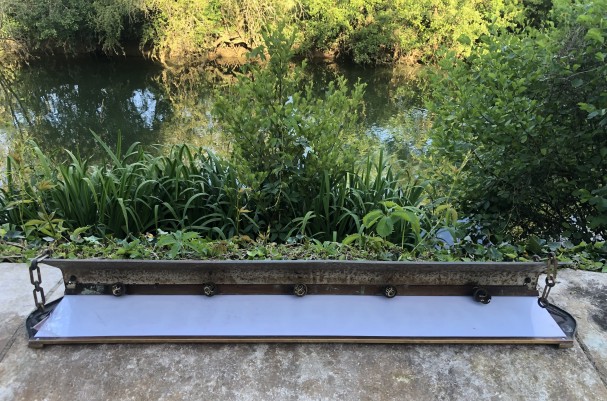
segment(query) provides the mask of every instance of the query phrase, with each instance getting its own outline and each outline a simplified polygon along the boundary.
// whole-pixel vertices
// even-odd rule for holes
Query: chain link
[[[50,251],[46,251],[45,253],[32,260],[29,268],[30,282],[34,286],[33,293],[34,301],[36,306],[40,311],[44,311],[46,300],[44,290],[41,286],[42,280],[41,272],[39,267],[39,263],[45,259],[50,256]]]
[[[557,260],[554,253],[550,253],[548,258],[546,274],[545,285],[543,292],[541,296],[538,300],[539,307],[546,308],[550,304],[548,298],[552,288],[556,285],[556,281],[558,266]]]

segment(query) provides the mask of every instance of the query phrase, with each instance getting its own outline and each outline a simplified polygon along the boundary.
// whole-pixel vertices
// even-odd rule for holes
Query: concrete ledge
[[[567,270],[559,272],[558,283],[551,295],[556,304],[566,309],[578,319],[579,331],[578,340],[572,349],[562,350],[548,346],[523,346],[300,344],[108,345],[52,346],[36,351],[27,347],[24,318],[34,308],[27,269],[23,264],[0,264],[0,401],[19,400],[196,400],[211,399],[234,400],[468,400],[607,400],[607,331],[604,312],[607,307],[607,275]],[[43,269],[44,288],[48,291],[60,282],[59,270]],[[60,297],[63,288],[58,286],[49,298]]]

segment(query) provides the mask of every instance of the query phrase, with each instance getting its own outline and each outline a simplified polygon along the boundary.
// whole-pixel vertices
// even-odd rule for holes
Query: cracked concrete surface
[[[549,346],[303,344],[184,344],[50,346],[39,350],[28,349],[24,325],[25,316],[33,309],[32,295],[27,268],[18,264],[0,264],[0,401],[17,400],[192,400],[211,399],[236,400],[499,400],[607,400],[607,331],[605,318],[607,303],[607,275],[569,270],[560,271],[557,285],[551,295],[554,302],[574,315],[578,321],[578,337],[573,348],[564,350]],[[62,296],[58,269],[43,268],[44,288],[57,288],[48,298]]]

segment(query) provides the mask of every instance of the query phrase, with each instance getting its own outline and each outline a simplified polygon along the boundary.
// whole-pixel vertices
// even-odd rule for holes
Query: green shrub
[[[347,239],[348,243],[370,234],[377,235],[402,247],[410,246],[412,248],[422,242],[421,233],[422,227],[428,238],[436,234],[435,204],[431,200],[429,183],[414,180],[410,182],[397,179],[385,159],[381,151],[376,162],[371,159],[355,173],[345,173],[332,176],[326,172],[322,177],[316,195],[311,202],[311,206],[306,208],[309,214],[296,220],[297,226],[301,234],[311,238],[328,241],[341,241]],[[390,226],[389,233],[372,226],[379,221],[382,216],[381,222]],[[441,220],[440,227],[451,226],[456,222]],[[440,204],[447,204],[441,200]]]
[[[276,32],[264,35],[265,45],[252,52],[250,57],[260,59],[265,65],[251,64],[246,74],[241,75],[236,83],[230,87],[227,95],[218,94],[214,111],[222,130],[233,144],[233,157],[251,197],[264,213],[263,218],[259,218],[262,230],[270,229],[284,237],[288,231],[287,225],[316,190],[316,184],[325,172],[332,176],[351,170],[367,141],[363,131],[361,121],[363,105],[363,86],[357,84],[350,90],[344,77],[328,84],[323,97],[313,91],[312,84],[303,83],[305,65],[296,67],[291,64],[295,34],[288,35],[281,26]]]
[[[453,51],[458,56],[465,56],[469,54],[475,40],[492,29],[504,29],[511,28],[520,20],[522,9],[518,2],[507,0],[491,1],[481,0],[467,1],[451,0],[447,1],[439,0],[398,0],[394,1],[380,0],[367,0],[347,2],[341,2],[329,0],[311,0],[303,6],[309,18],[300,22],[303,38],[302,49],[311,49],[332,50],[340,56],[344,56],[362,64],[392,62],[402,60],[410,62],[425,61],[434,61],[440,54],[439,50],[444,47]],[[471,39],[470,43],[462,43],[457,40],[464,34]]]
[[[605,142],[607,131],[607,67],[605,63],[607,28],[604,23],[607,7],[605,0],[588,3],[555,2],[556,28],[484,38],[480,47],[464,62],[447,57],[437,78],[434,100],[430,107],[434,115],[432,143],[435,153],[458,165],[467,159],[463,179],[455,194],[464,213],[489,226],[493,234],[506,234],[519,238],[535,234],[544,238],[557,238],[562,235],[576,241],[603,238],[607,235],[604,191],[607,166],[607,146]]]

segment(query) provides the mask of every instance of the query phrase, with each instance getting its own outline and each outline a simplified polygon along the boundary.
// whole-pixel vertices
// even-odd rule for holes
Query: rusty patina
[[[421,262],[392,262],[319,260],[216,261],[149,261],[127,260],[77,260],[47,259],[44,263],[61,269],[68,294],[107,293],[110,286],[119,283],[125,284],[128,293],[201,293],[204,283],[214,283],[219,293],[287,293],[295,284],[302,283],[308,286],[310,293],[377,294],[386,284],[397,287],[399,295],[419,295],[423,294],[452,295],[468,294],[475,286],[490,288],[495,295],[537,295],[538,276],[545,270],[545,264],[540,262],[511,263]]]

